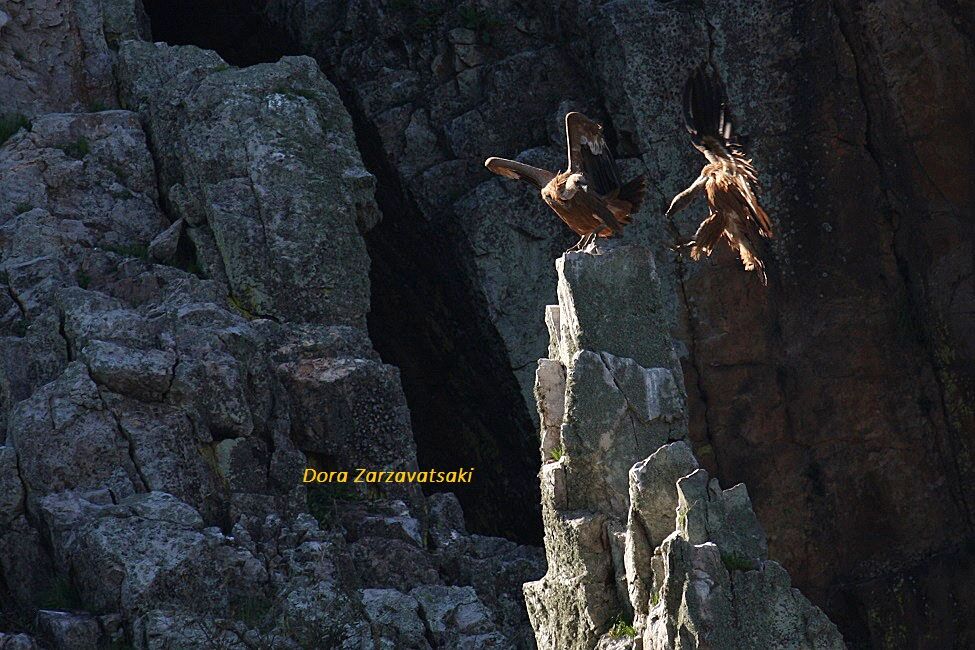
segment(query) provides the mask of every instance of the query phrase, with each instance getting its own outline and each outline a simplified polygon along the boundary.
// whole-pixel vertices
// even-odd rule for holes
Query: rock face
[[[378,220],[373,177],[363,169],[347,112],[313,60],[301,57],[239,71],[211,52],[120,39],[137,35],[107,28],[81,33],[95,59],[117,65],[90,69],[79,83],[119,90],[126,110],[39,114],[0,146],[0,632],[0,648],[84,649],[122,645],[140,648],[387,648],[531,647],[531,634],[519,587],[544,572],[539,550],[468,533],[461,508],[451,493],[425,499],[416,485],[301,485],[303,468],[417,470],[410,420],[397,369],[381,362],[365,330],[369,262],[361,235]],[[38,106],[77,111],[81,91],[54,82],[26,84]],[[75,55],[43,37],[24,32],[46,61]],[[14,66],[13,80],[35,68]],[[125,9],[105,2],[104,12]]]
[[[539,649],[643,648],[647,649],[690,648],[846,648],[836,627],[795,588],[783,567],[768,559],[767,544],[743,483],[723,491],[698,464],[688,443],[686,411],[673,353],[667,349],[666,321],[653,319],[662,309],[651,249],[637,246],[618,246],[595,253],[567,253],[559,259],[558,308],[550,308],[551,357],[540,361],[536,384],[542,430],[543,465],[541,475],[548,572],[541,580],[525,584],[525,596]],[[595,284],[591,277],[613,277],[594,270],[646,268],[646,283]],[[645,315],[643,324],[631,323],[629,347],[606,315],[620,314],[624,323],[630,312]],[[564,410],[552,408],[552,393],[564,392]],[[597,351],[604,346],[633,359]],[[664,367],[644,368],[636,358]],[[563,374],[551,371],[554,363],[565,369]]]
[[[16,0],[4,4],[0,11],[0,67],[5,73],[0,81],[0,96],[4,97],[3,112],[30,116],[66,111],[94,111],[117,107],[116,89],[112,71],[112,56],[109,47],[124,39],[147,38],[149,34],[148,22],[140,0],[83,0],[67,3],[51,0],[23,2]]]
[[[165,195],[175,211],[185,219],[205,270],[212,275],[226,278],[234,298],[243,309],[257,316],[296,321],[325,322],[363,327],[368,306],[368,259],[360,233],[374,226],[379,216],[373,197],[374,179],[363,167],[351,133],[351,122],[336,93],[310,58],[287,58],[275,64],[232,70],[213,52],[132,41],[119,48],[119,72],[123,101],[146,117],[153,150],[159,152],[160,172],[167,185]]]
[[[530,408],[533,358],[543,356],[547,339],[538,312],[556,299],[550,264],[571,238],[528,187],[490,176],[480,165],[485,157],[498,154],[557,169],[565,164],[559,119],[571,108],[604,120],[626,173],[644,171],[652,181],[645,208],[628,230],[630,240],[654,248],[666,308],[659,317],[673,325],[690,405],[689,431],[704,466],[726,484],[747,483],[775,556],[783,559],[806,594],[829,611],[848,637],[862,644],[899,647],[918,639],[936,646],[973,645],[972,616],[944,618],[937,613],[953,602],[970,613],[973,522],[972,399],[975,369],[971,312],[975,195],[965,170],[975,148],[971,123],[972,20],[959,3],[808,2],[783,8],[778,2],[559,2],[423,3],[368,0],[353,2],[278,0],[267,5],[269,22],[293,34],[297,49],[315,56],[344,91],[376,158],[381,182],[402,188],[400,205],[415,205],[411,225],[449,234],[450,270],[470,277],[470,293],[480,298]],[[724,249],[699,265],[676,256],[665,245],[691,235],[703,213],[693,208],[670,225],[659,218],[673,194],[692,180],[702,162],[680,126],[679,93],[689,69],[709,60],[724,77],[735,113],[766,187],[763,199],[778,233],[770,251],[772,284],[764,291]]]

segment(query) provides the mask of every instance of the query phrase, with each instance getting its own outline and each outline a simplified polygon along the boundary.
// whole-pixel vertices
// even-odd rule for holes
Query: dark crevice
[[[27,311],[25,306],[21,299],[17,294],[8,278],[4,278],[5,288],[11,300],[16,304],[21,315],[22,321],[26,323],[29,320]]]
[[[420,467],[444,469],[474,467],[476,480],[472,484],[444,486],[459,497],[472,532],[504,536],[520,542],[539,543],[542,537],[537,455],[538,435],[513,372],[502,339],[490,320],[487,303],[473,279],[478,278],[467,238],[451,214],[424,215],[401,182],[384,149],[379,132],[358,103],[353,87],[330,67],[329,61],[318,59],[325,74],[338,89],[347,110],[351,113],[356,140],[366,168],[377,178],[376,200],[384,217],[365,237],[370,259],[371,309],[368,319],[369,335],[384,362],[398,366],[410,411]],[[214,50],[229,63],[238,66],[275,61],[283,55],[303,54],[288,35],[263,21],[258,8],[224,0],[201,2],[194,0],[146,0],[154,39],[173,44],[190,44]]]
[[[58,317],[59,315],[59,321],[58,330],[60,337],[64,340],[66,358],[69,363],[73,361],[75,357],[71,340],[66,331],[66,317],[63,310],[59,310]]]
[[[442,214],[429,222],[406,194],[388,160],[375,127],[358,110],[341,81],[337,85],[352,114],[356,137],[366,166],[377,178],[376,198],[384,219],[365,237],[372,264],[370,275],[372,294],[369,333],[383,360],[399,367],[411,414],[420,467],[476,467],[478,480],[474,484],[451,486],[463,505],[469,527],[476,532],[500,535],[523,542],[539,543],[541,539],[536,433],[502,343],[490,320],[484,299],[469,281],[478,275],[470,266],[473,255],[465,255],[466,240],[456,220]]]
[[[260,3],[234,0],[144,0],[144,6],[150,18],[153,39],[173,45],[192,45],[216,51],[225,61],[236,66],[246,66],[260,63],[277,61],[282,56],[301,54],[298,47],[288,35],[263,21]]]

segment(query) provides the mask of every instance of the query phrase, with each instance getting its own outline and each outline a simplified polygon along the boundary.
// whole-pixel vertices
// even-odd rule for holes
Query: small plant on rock
[[[550,459],[556,462],[560,460],[565,454],[565,450],[564,445],[560,445],[550,450]]]
[[[91,149],[88,141],[85,137],[81,136],[75,141],[61,147],[62,151],[68,156],[77,160],[82,160],[90,153]]]
[[[744,571],[753,569],[754,565],[752,561],[748,559],[732,553],[722,553],[721,556],[722,562],[729,571],[736,571],[734,570]]]
[[[632,623],[626,620],[621,612],[617,615],[612,624],[609,631],[610,636],[615,639],[634,638],[637,636],[637,632]]]

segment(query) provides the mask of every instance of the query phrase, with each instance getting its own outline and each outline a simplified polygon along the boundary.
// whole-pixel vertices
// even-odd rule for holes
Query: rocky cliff
[[[539,551],[492,535],[524,543],[552,542],[553,494],[538,490],[536,430],[542,425],[545,472],[575,464],[573,508],[617,523],[612,570],[564,539],[560,548],[618,585],[602,608],[577,610],[588,634],[602,635],[609,617],[634,615],[646,644],[675,637],[654,623],[646,598],[678,593],[689,563],[702,569],[719,595],[708,604],[653,603],[663,622],[710,611],[722,622],[743,602],[726,596],[740,586],[812,613],[776,568],[761,569],[763,592],[734,561],[721,562],[722,540],[665,518],[674,502],[651,504],[667,537],[630,545],[674,567],[665,585],[626,565],[626,530],[639,531],[641,480],[624,474],[671,438],[692,443],[700,469],[724,485],[746,483],[769,550],[748,554],[753,567],[787,566],[797,587],[833,619],[853,647],[973,646],[972,598],[973,260],[972,103],[973,22],[963,3],[755,2],[298,0],[158,0],[60,0],[8,1],[0,7],[0,534],[0,647],[84,647],[123,639],[140,647],[301,645],[310,638],[387,647],[529,647],[532,643],[520,585],[545,573]],[[649,173],[652,197],[627,240],[650,248],[660,288],[651,325],[636,318],[604,336],[553,347],[541,313],[561,296],[551,264],[572,238],[527,189],[489,178],[480,161],[501,154],[558,169],[565,159],[558,119],[571,108],[602,119],[626,171]],[[700,164],[679,127],[678,92],[687,70],[706,59],[721,70],[766,186],[766,201],[778,231],[767,292],[724,253],[693,267],[666,246],[694,229],[694,210],[672,225],[657,216]],[[576,410],[606,387],[596,376],[686,390],[686,410],[634,385],[626,390],[655,438],[621,448],[610,480],[585,467],[586,430],[535,419],[534,371],[549,350],[539,376],[556,381],[582,349]],[[479,480],[451,495],[295,488],[304,463],[328,470],[360,462],[395,467],[462,465],[480,467]],[[744,504],[741,488],[720,491],[699,475],[683,486],[686,499]],[[650,272],[645,262],[615,269],[604,289],[642,286],[629,271]],[[688,633],[708,640],[704,622]],[[813,628],[794,625],[791,639]]]
[[[19,113],[0,148],[0,267],[4,286],[0,324],[0,465],[0,648],[385,648],[530,647],[532,643],[520,588],[544,570],[539,551],[502,539],[468,534],[457,498],[448,493],[425,498],[416,485],[301,485],[303,468],[408,470],[418,468],[409,415],[397,369],[381,362],[364,328],[369,304],[369,259],[362,235],[378,221],[373,177],[363,166],[346,109],[313,60],[302,57],[237,70],[210,51],[143,42],[137,4],[58,2],[13,5],[2,25],[11,107]],[[63,58],[92,65],[57,68]]]

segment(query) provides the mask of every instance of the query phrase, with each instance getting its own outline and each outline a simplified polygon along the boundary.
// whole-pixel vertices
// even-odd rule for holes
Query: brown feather
[[[701,223],[694,236],[690,254],[693,260],[698,261],[702,255],[706,256],[710,256],[714,247],[725,231],[727,223],[727,219],[724,214],[716,212],[712,212],[710,216]]]

